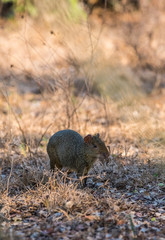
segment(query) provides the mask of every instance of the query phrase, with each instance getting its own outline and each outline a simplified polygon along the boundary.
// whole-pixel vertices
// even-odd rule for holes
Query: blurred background
[[[63,128],[72,128],[82,133],[100,131],[108,143],[127,142],[131,141],[136,145],[137,143],[146,146],[149,156],[164,156],[163,150],[165,142],[165,126],[164,122],[165,114],[165,7],[165,0],[39,0],[0,0],[0,97],[1,133],[1,145],[5,144],[3,139],[13,139],[17,136],[21,136],[22,141],[32,147],[48,139],[51,133]]]

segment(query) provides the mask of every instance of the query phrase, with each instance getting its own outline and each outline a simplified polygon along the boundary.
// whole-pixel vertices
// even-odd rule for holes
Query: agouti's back
[[[50,139],[47,146],[47,150],[50,160],[50,167],[53,171],[56,165],[60,170],[63,167],[68,167],[66,168],[72,169],[78,172],[79,175],[86,175],[93,164],[100,155],[107,157],[109,154],[107,149],[103,141],[99,138],[99,134],[93,136],[91,135],[90,134],[83,138],[80,134],[72,130],[67,129],[58,132],[53,135]]]

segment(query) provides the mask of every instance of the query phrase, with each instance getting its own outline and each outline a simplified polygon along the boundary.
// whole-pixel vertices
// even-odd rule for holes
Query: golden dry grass
[[[124,67],[123,62],[127,63],[131,60],[126,58],[128,49],[112,61],[108,62],[111,57],[119,55],[114,51],[113,44],[106,45],[105,50],[101,52],[102,43],[106,41],[106,36],[98,42],[98,31],[91,32],[96,36],[89,36],[91,29],[83,26],[81,36],[72,36],[73,31],[80,32],[80,26],[73,26],[67,36],[64,29],[55,31],[55,36],[42,26],[38,32],[31,21],[26,19],[17,32],[12,30],[4,32],[9,37],[7,41],[4,34],[1,38],[4,48],[0,50],[3,57],[0,59],[2,70],[0,94],[0,194],[0,219],[4,232],[13,229],[12,237],[21,236],[25,239],[31,238],[35,239],[43,237],[62,239],[84,239],[88,237],[92,239],[139,238],[163,236],[163,201],[165,162],[164,148],[165,142],[165,128],[164,124],[165,114],[165,97],[163,93],[158,98],[157,92],[147,96],[138,85],[138,79],[132,84],[133,72]],[[79,181],[73,173],[69,175],[58,171],[53,175],[49,169],[49,161],[46,151],[46,146],[49,138],[54,132],[67,128],[75,129],[83,136],[89,133],[99,133],[111,150],[111,154],[108,162],[97,162],[89,173],[87,188],[80,188]],[[75,95],[74,80],[83,78],[83,83],[87,85],[87,91],[75,90],[79,92]],[[115,64],[120,60],[121,71],[117,70]],[[88,87],[97,90],[95,94],[88,91]],[[107,66],[103,68],[102,61],[110,65],[107,72]],[[92,48],[98,45],[98,51],[92,52]],[[108,57],[106,51],[113,48]],[[105,87],[106,91],[100,87],[101,82]],[[148,228],[147,232],[141,231],[142,228]],[[113,77],[107,78],[111,73]],[[141,216],[145,216],[145,220]]]

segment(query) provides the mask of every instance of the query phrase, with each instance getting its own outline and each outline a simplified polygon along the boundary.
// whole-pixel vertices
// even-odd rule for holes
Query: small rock
[[[65,205],[67,209],[71,209],[73,207],[74,203],[73,201],[67,201],[65,204]]]
[[[98,182],[98,184],[97,182],[95,186],[97,187],[100,187],[104,185],[102,182]]]

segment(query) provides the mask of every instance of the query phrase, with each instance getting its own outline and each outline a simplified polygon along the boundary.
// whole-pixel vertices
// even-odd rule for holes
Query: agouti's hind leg
[[[55,166],[59,169],[61,170],[62,168],[62,166],[59,160],[59,158],[57,154],[55,149],[53,149],[53,152],[52,150],[50,154],[48,151],[48,153],[50,160],[50,169],[54,171],[55,170]]]
[[[62,165],[57,161],[56,162],[56,158],[52,159],[50,161],[50,169],[54,171],[55,169],[55,165],[60,171],[62,169]]]
[[[58,169],[61,170],[62,169],[62,165],[57,162],[55,164]]]

